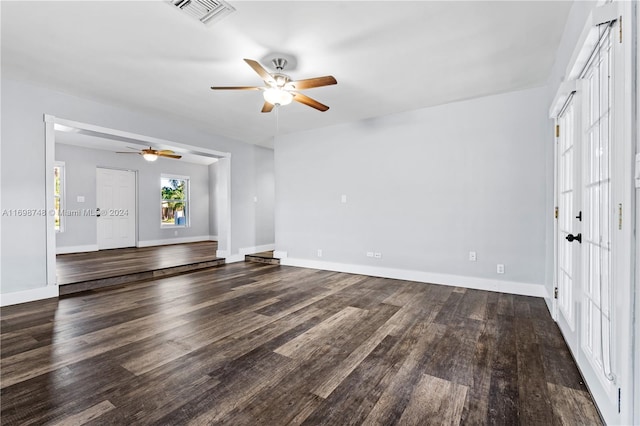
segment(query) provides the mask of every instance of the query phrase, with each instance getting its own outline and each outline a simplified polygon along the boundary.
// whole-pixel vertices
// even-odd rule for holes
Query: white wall
[[[102,167],[135,170],[137,175],[138,216],[137,225],[139,243],[177,239],[201,237],[209,238],[210,232],[210,216],[215,217],[210,209],[209,166],[183,162],[179,160],[158,159],[154,162],[148,162],[136,155],[124,155],[102,150],[91,149],[61,144],[56,144],[56,160],[65,162],[65,211],[80,211],[84,209],[96,209],[96,167]],[[160,180],[163,173],[190,177],[190,200],[189,204],[190,224],[185,228],[160,228]],[[58,248],[92,246],[97,245],[97,219],[93,216],[66,216],[64,231],[56,234],[56,244]],[[77,202],[78,195],[86,198],[84,203]]]
[[[505,282],[506,290],[514,283],[541,285],[545,282],[547,201],[550,189],[546,184],[548,171],[546,167],[549,122],[546,117],[547,105],[546,88],[539,88],[450,104],[292,135],[279,136],[275,144],[276,184],[276,250],[287,252],[288,258],[416,271]],[[382,252],[382,259],[366,258],[366,251]],[[505,275],[496,274],[497,263],[505,264]],[[470,262],[467,257],[472,250],[477,252],[477,262]],[[347,203],[341,203],[342,194],[347,195]],[[322,258],[317,258],[317,249],[322,249]]]
[[[1,176],[1,204],[3,209],[45,209],[44,130],[43,114],[159,138],[172,141],[231,153],[231,202],[232,254],[241,248],[273,243],[273,227],[270,215],[255,215],[254,196],[258,196],[267,212],[274,203],[257,179],[265,177],[258,170],[273,170],[273,155],[271,150],[213,135],[198,129],[189,123],[175,121],[68,95],[32,85],[2,78]],[[46,286],[45,219],[41,217],[17,217],[3,216],[1,226],[1,270],[0,293],[20,292]]]

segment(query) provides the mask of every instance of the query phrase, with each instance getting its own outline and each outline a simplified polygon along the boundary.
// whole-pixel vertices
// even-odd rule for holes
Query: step
[[[245,255],[245,261],[257,263],[260,263],[276,265],[280,265],[280,258],[273,258],[273,251],[266,251],[268,252],[263,252],[252,254]]]
[[[119,285],[146,280],[165,277],[220,266],[225,264],[225,258],[217,258],[217,259],[189,264],[133,273],[122,275],[91,280],[59,285],[59,294],[62,296],[101,288],[110,286]]]

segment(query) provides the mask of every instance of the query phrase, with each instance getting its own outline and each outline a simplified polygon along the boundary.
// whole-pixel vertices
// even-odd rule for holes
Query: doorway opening
[[[204,157],[217,160],[209,169],[210,181],[214,183],[209,188],[209,195],[213,211],[209,213],[215,219],[210,219],[210,225],[216,226],[218,243],[216,255],[221,257],[230,252],[231,237],[230,216],[230,153],[212,150],[195,146],[128,132],[60,118],[50,115],[45,115],[45,165],[47,172],[47,176],[51,175],[51,179],[45,181],[47,211],[54,211],[56,203],[55,197],[53,172],[55,164],[56,135],[73,135],[77,141],[77,145],[87,148],[106,149],[117,151],[125,144],[131,147],[136,147],[160,149],[170,149],[183,156]],[[57,285],[56,269],[56,223],[54,215],[47,217],[47,285],[52,286]],[[95,139],[104,144],[113,144],[112,148],[97,148],[91,145]],[[134,219],[134,241],[132,245],[136,245],[137,227]],[[117,230],[120,225],[112,221],[110,230]],[[109,247],[98,243],[96,249]],[[105,220],[104,232],[108,231]]]

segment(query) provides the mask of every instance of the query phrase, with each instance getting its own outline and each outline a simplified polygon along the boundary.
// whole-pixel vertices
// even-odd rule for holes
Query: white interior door
[[[97,241],[99,249],[106,249],[132,247],[136,245],[136,177],[135,172],[131,171],[97,168],[96,172],[97,192]]]
[[[632,202],[630,187],[631,175],[630,158],[634,141],[629,130],[632,122],[630,88],[632,64],[629,49],[630,30],[621,25],[624,14],[629,12],[630,3],[614,1],[595,8],[583,30],[583,44],[577,46],[566,80],[560,87],[550,112],[560,126],[556,156],[556,198],[559,211],[556,229],[556,283],[559,293],[555,311],[557,320],[601,415],[607,424],[632,424],[634,384],[632,358],[632,264],[632,252],[634,225],[629,219]],[[571,244],[564,239],[573,236]],[[568,93],[576,93],[572,99]]]
[[[579,129],[576,128],[578,122],[574,105],[577,97],[571,96],[557,119],[557,191],[558,210],[556,276],[557,282],[557,303],[558,311],[557,322],[571,350],[575,356],[578,345],[578,335],[576,325],[577,298],[580,290],[580,255],[581,225],[582,215],[581,211],[580,170],[581,166]]]

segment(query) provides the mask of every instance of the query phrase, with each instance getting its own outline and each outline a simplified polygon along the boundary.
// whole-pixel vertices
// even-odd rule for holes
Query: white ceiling
[[[572,2],[558,1],[469,1],[324,1],[229,1],[237,11],[208,27],[162,0],[143,1],[18,1],[1,1],[2,73],[9,78],[28,81],[68,93],[188,122],[210,132],[251,143],[271,146],[275,132],[289,133],[482,96],[538,86],[546,82]],[[261,80],[242,58],[260,59],[273,52],[283,52],[297,57],[297,69],[287,71],[294,80],[331,74],[336,77],[339,85],[312,89],[303,92],[332,108],[324,113],[294,102],[277,113],[260,114],[263,101],[259,91],[211,91],[211,85],[262,85]]]

